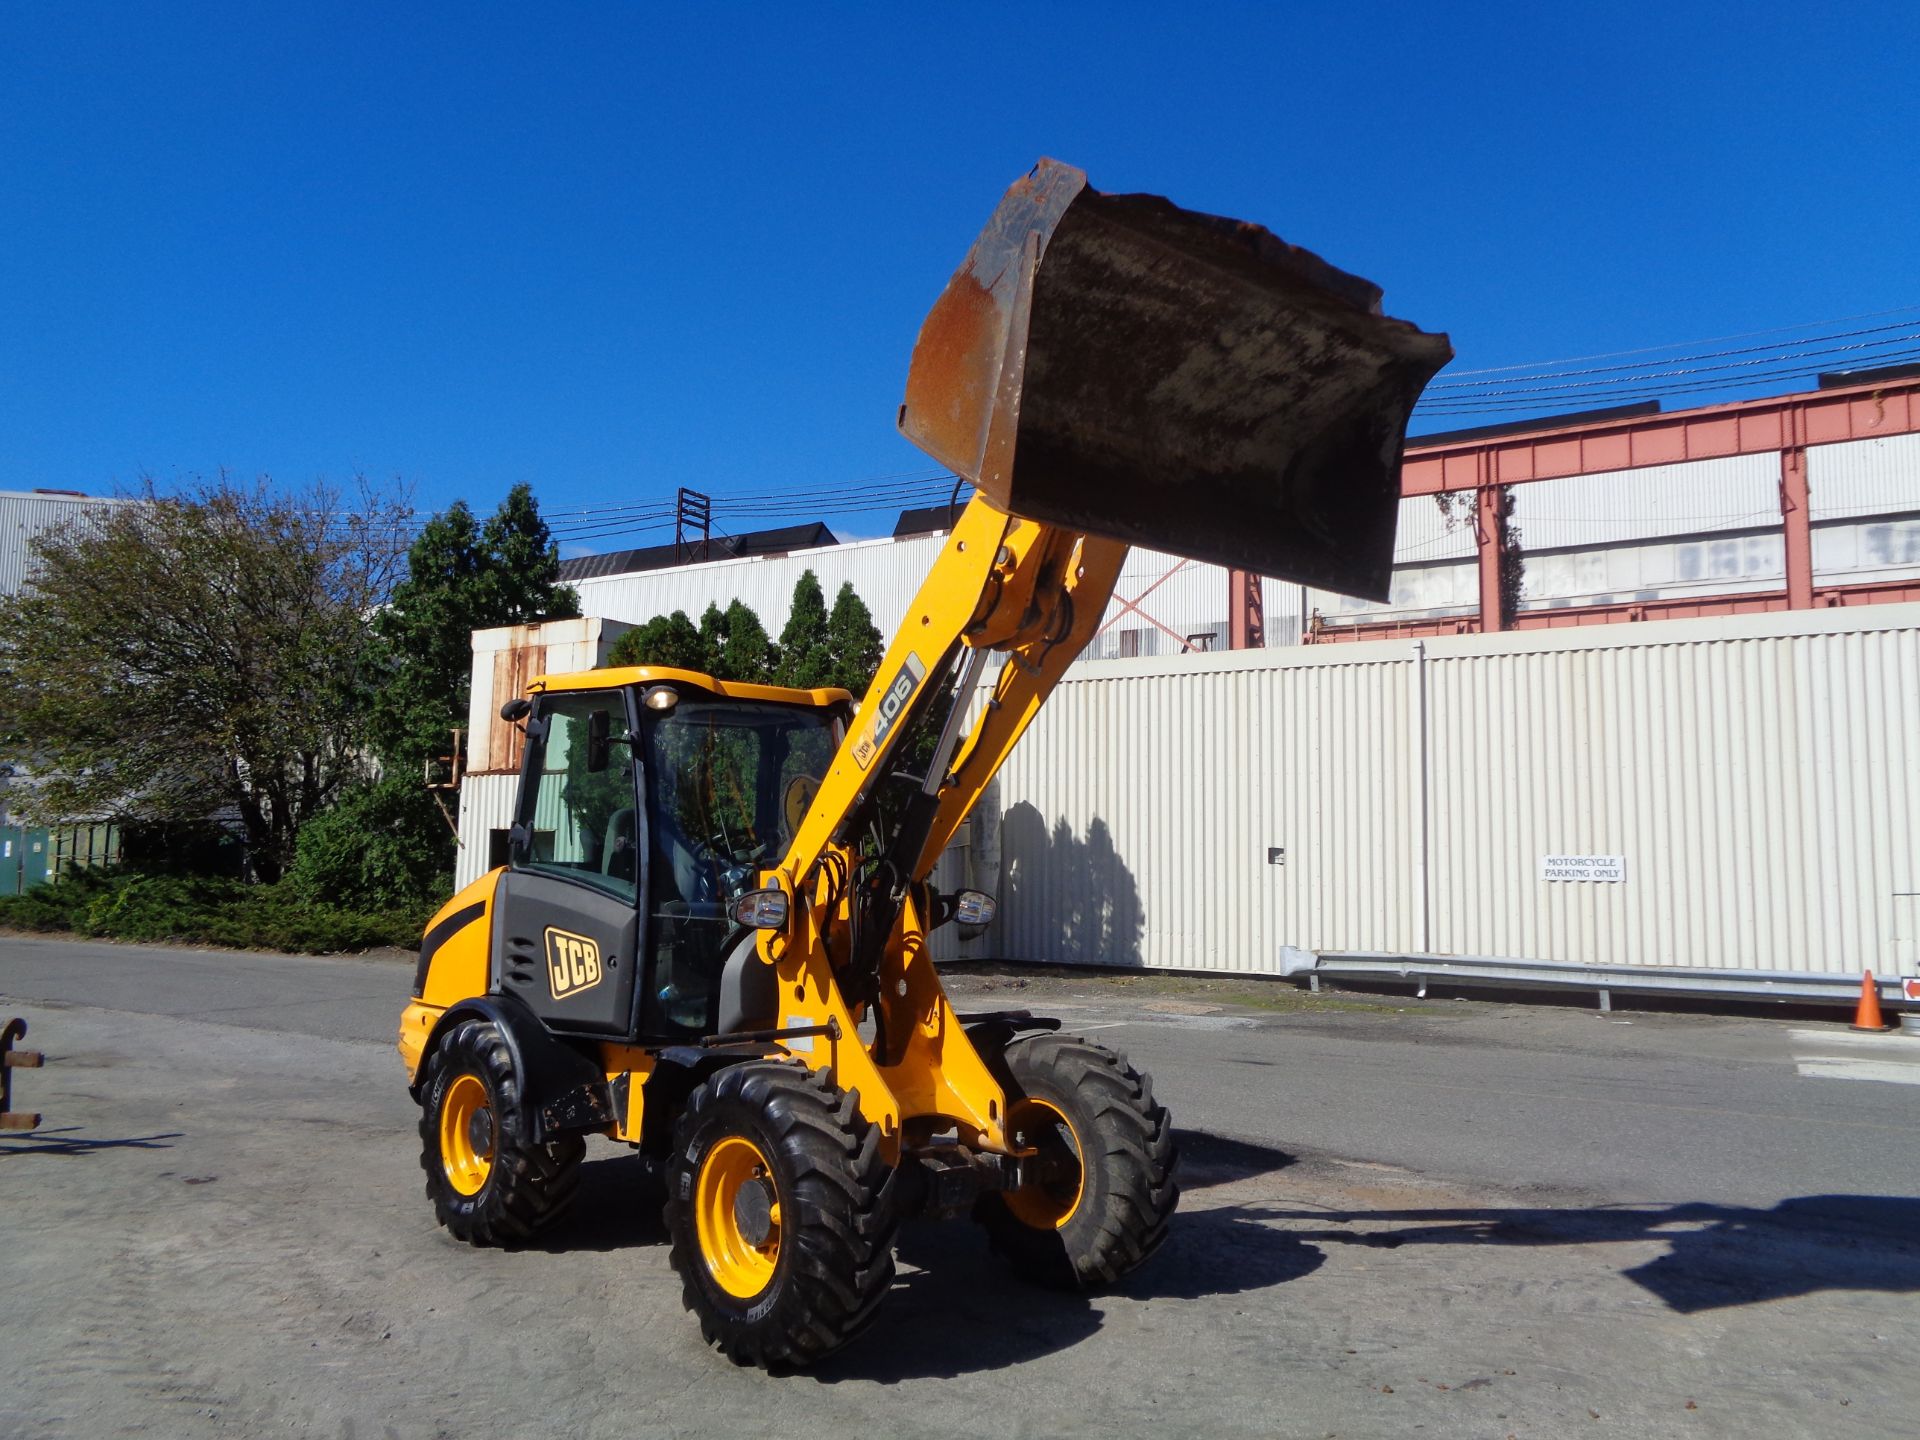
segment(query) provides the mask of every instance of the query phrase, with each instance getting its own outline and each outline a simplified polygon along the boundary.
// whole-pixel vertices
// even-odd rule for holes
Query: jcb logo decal
[[[855,746],[854,757],[861,770],[867,769],[903,713],[926,673],[924,666],[916,654],[909,651],[901,670],[880,701],[876,718],[871,729]]]
[[[551,995],[557,1000],[582,992],[598,984],[603,976],[600,948],[594,939],[549,927],[545,931],[546,951]]]

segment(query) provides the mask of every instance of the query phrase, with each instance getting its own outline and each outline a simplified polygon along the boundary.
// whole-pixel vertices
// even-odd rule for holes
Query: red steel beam
[[[1810,512],[1806,451],[1811,446],[1920,432],[1920,376],[1747,401],[1660,416],[1626,418],[1581,426],[1407,448],[1403,456],[1402,495],[1410,497],[1453,491],[1476,491],[1479,616],[1313,625],[1305,638],[1309,643],[1501,630],[1498,486],[1745,454],[1776,453],[1780,458],[1780,503],[1786,562],[1785,590],[1528,611],[1515,615],[1512,628],[1526,629],[1920,600],[1920,582],[1815,588],[1812,570]]]
[[[1803,412],[1791,410],[1784,417],[1787,423],[1786,441],[1779,453],[1780,480],[1779,489],[1783,531],[1786,592],[1789,609],[1809,609],[1813,602],[1813,576],[1811,547],[1810,500],[1806,446],[1800,439],[1805,418]]]
[[[1413,441],[1404,453],[1402,495],[1412,496],[1746,454],[1782,452],[1790,448],[1920,432],[1920,377],[1747,401],[1660,416],[1631,418],[1568,429],[1461,441],[1426,448]]]

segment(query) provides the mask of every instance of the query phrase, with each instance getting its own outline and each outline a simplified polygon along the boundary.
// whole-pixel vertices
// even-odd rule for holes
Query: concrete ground
[[[1181,1129],[1185,1194],[1169,1245],[1116,1295],[1068,1298],[1028,1289],[1002,1270],[967,1224],[909,1226],[898,1288],[876,1329],[818,1371],[782,1378],[736,1369],[705,1347],[680,1305],[643,1168],[624,1149],[593,1141],[579,1206],[537,1249],[471,1251],[436,1230],[422,1194],[412,1107],[389,1038],[412,973],[406,960],[292,958],[0,937],[0,1013],[26,1015],[48,1068],[16,1073],[16,1107],[45,1112],[45,1129],[0,1144],[0,1436],[704,1436],[757,1434],[1287,1436],[1906,1436],[1920,1425],[1920,1039],[1853,1037],[1842,1026],[1447,1002],[1309,1000],[1288,991],[1147,979],[956,977],[962,1007],[1031,1006],[1123,1048],[1150,1071]]]

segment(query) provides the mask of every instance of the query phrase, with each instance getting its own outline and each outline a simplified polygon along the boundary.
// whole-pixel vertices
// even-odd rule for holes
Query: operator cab
[[[791,846],[850,721],[853,697],[841,689],[796,689],[725,682],[692,671],[637,666],[547,677],[532,682],[529,700],[510,702],[502,714],[525,719],[526,747],[508,862],[494,895],[494,989],[520,999],[555,1032],[606,1039],[685,1040],[720,1031],[723,988],[741,1005],[739,986],[721,984],[730,962],[745,970],[754,933],[730,919],[730,908]]]

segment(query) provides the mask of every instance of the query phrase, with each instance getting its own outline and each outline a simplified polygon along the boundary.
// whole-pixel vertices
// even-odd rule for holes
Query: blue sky
[[[1448,332],[1469,369],[1622,350],[1920,306],[1919,15],[1911,5],[1414,6],[1096,5],[757,7],[14,3],[0,20],[0,488],[61,487],[104,493],[151,475],[164,485],[222,469],[295,481],[399,476],[427,508],[461,497],[489,509],[514,480],[530,480],[548,511],[651,500],[682,484],[720,494],[829,488],[932,468],[892,427],[918,322],[1005,187],[1043,153],[1081,164],[1099,188],[1161,192],[1190,207],[1254,219],[1385,286],[1389,311]],[[836,516],[842,530],[878,534],[891,516]]]

